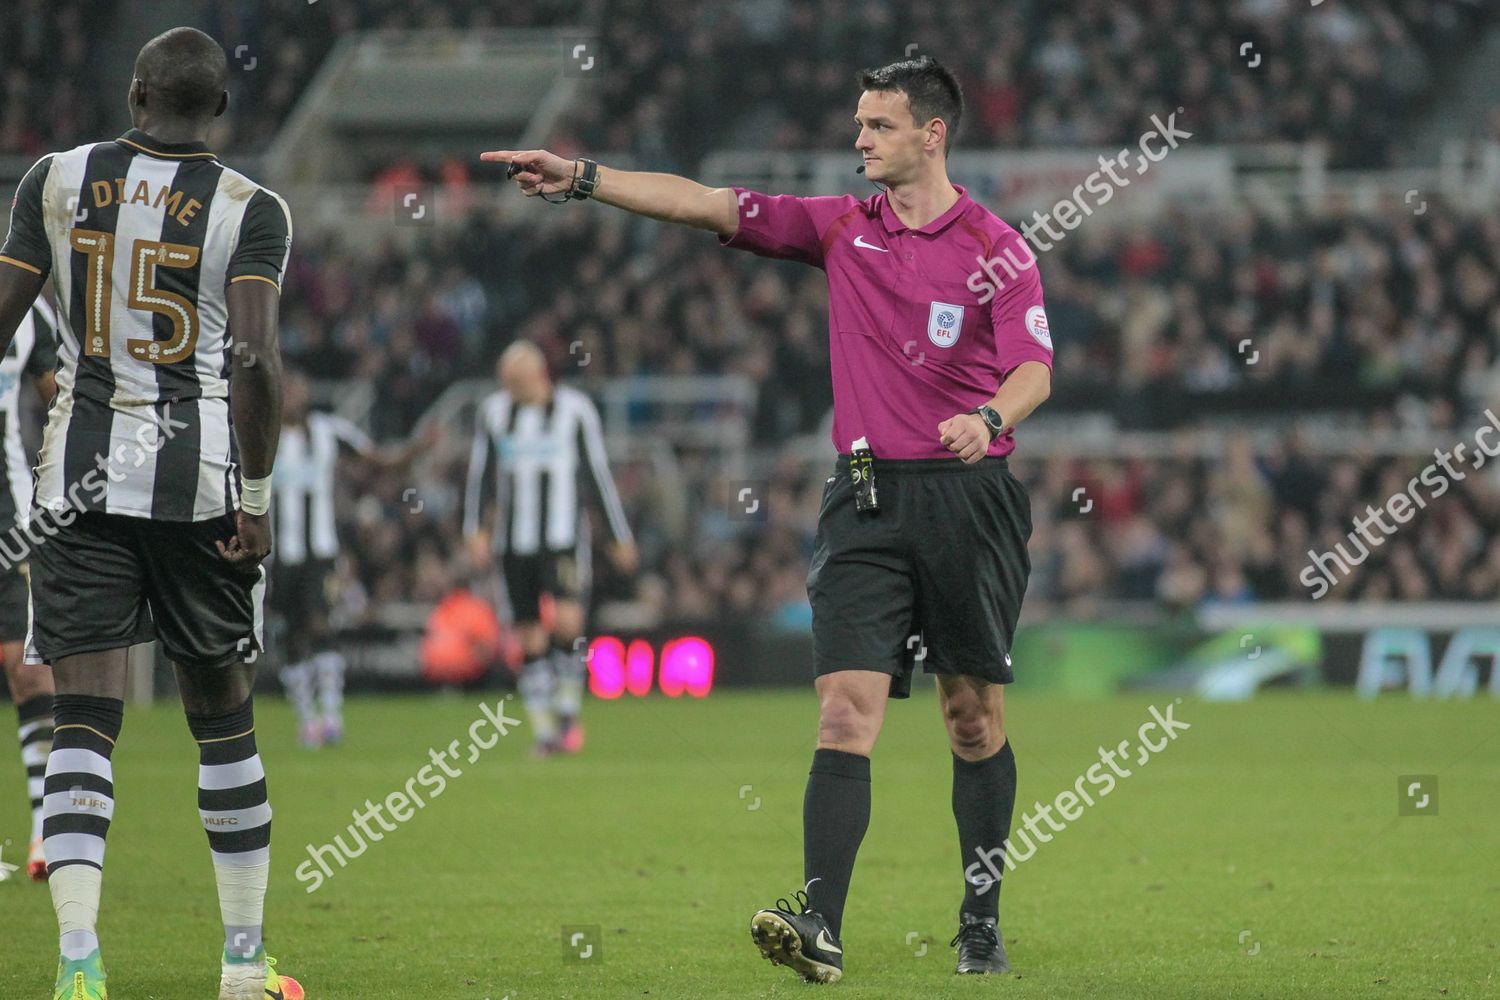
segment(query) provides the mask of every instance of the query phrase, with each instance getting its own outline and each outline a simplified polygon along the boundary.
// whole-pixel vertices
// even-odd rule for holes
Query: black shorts
[[[545,593],[556,599],[583,603],[588,587],[588,567],[573,548],[527,554],[503,553],[500,562],[513,620],[517,622],[539,622],[541,596]]]
[[[174,522],[95,512],[80,513],[34,550],[31,561],[35,648],[48,663],[75,654],[120,648],[157,638],[170,661],[192,668],[220,668],[239,660],[252,661],[262,647],[261,608],[265,575],[262,567],[234,567],[220,556],[214,542],[228,540],[236,531],[232,514],[195,522]]]
[[[847,457],[841,457],[824,490],[807,584],[813,615],[815,675],[853,669],[892,674],[891,697],[907,697],[917,662],[929,673],[963,675],[1005,685],[1014,679],[1009,654],[1029,575],[1030,502],[1023,487],[1009,472],[1004,458],[986,458],[970,466],[958,460],[874,460],[879,511],[857,512]]]
[[[329,558],[309,558],[299,563],[289,564],[275,561],[270,568],[267,603],[271,611],[283,620],[289,638],[317,639],[327,632],[329,617],[333,602],[331,589],[334,584],[336,560]]]
[[[0,571],[0,642],[11,642],[24,641],[28,634],[30,610],[29,602],[30,598],[26,572],[20,564],[13,564]]]

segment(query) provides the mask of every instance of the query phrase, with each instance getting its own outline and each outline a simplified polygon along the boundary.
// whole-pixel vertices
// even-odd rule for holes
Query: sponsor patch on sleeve
[[[1050,351],[1054,349],[1046,314],[1043,306],[1038,305],[1030,308],[1026,313],[1024,322],[1027,330],[1031,336]]]

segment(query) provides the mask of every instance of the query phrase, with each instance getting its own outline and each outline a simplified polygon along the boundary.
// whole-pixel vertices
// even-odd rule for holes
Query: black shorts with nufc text
[[[157,638],[169,660],[187,667],[219,669],[239,660],[252,661],[261,647],[263,568],[234,567],[220,556],[214,543],[231,539],[236,528],[231,514],[194,522],[173,522],[97,512],[82,512],[33,551],[30,563],[34,611],[33,644],[47,663],[78,653],[109,650]]]
[[[586,569],[581,563],[577,551],[571,549],[522,554],[508,552],[502,553],[500,562],[508,599],[514,622],[539,622],[541,597],[544,593],[556,599],[584,602],[588,584]]]
[[[26,570],[22,564],[8,564],[0,573],[0,642],[17,642],[26,640],[29,623],[29,593]]]
[[[906,698],[917,663],[928,673],[965,675],[1004,685],[1014,680],[1009,654],[1029,575],[1030,500],[1021,484],[1011,475],[1003,458],[987,457],[970,466],[955,459],[874,460],[879,511],[857,512],[847,457],[840,457],[824,490],[807,585],[813,616],[815,675],[853,669],[892,674],[891,697]]]

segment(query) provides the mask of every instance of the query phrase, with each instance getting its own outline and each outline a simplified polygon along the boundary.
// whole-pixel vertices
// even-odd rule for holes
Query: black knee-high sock
[[[824,916],[835,936],[840,936],[843,912],[857,852],[868,827],[871,808],[870,759],[861,755],[830,749],[816,749],[804,797],[804,879],[811,884],[807,890],[810,908]]]
[[[969,762],[955,755],[953,759],[952,807],[958,828],[965,879],[965,893],[960,912],[998,918],[1000,886],[996,873],[1003,872],[1002,853],[1010,831],[1016,794],[1016,766],[1011,744],[1008,740],[995,755],[977,762]],[[977,873],[973,879],[967,875],[970,871]]]

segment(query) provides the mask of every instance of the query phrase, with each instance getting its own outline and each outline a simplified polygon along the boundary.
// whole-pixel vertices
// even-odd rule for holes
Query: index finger
[[[481,153],[480,157],[482,161],[490,162],[537,161],[544,151],[534,149],[524,151],[502,150],[486,151]]]

